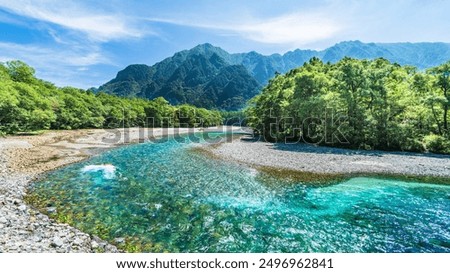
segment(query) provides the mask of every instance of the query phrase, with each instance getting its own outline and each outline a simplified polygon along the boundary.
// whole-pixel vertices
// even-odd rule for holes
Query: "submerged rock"
[[[57,212],[57,208],[55,207],[49,207],[48,209],[47,207],[47,211],[49,214],[56,213]]]
[[[118,244],[123,244],[125,242],[125,238],[116,238],[115,237],[114,242]]]

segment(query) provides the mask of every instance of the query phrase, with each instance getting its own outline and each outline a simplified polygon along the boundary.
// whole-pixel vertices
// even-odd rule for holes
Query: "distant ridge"
[[[450,60],[450,43],[364,43],[360,41],[345,41],[337,44],[322,51],[297,49],[286,53],[282,55],[278,54],[274,54],[267,56],[254,52],[238,54],[231,54],[231,63],[242,63],[261,84],[266,84],[269,79],[272,78],[275,72],[284,73],[296,67],[300,66],[313,57],[317,57],[326,62],[334,63],[345,57],[350,57],[358,59],[373,59],[381,57],[402,65],[411,65],[421,69],[425,69],[439,65]]]
[[[317,57],[326,62],[337,62],[345,56],[360,59],[372,59],[381,57],[402,65],[411,65],[420,69],[424,69],[436,66],[450,60],[450,44],[446,43],[364,43],[360,41],[345,41],[321,51],[297,49],[283,54],[274,54],[267,56],[255,52],[231,54],[220,48],[207,43],[199,45],[189,50],[183,50],[166,59],[151,66],[143,64],[131,65],[119,72],[115,78],[99,88],[100,92],[115,94],[119,96],[153,98],[161,96],[173,104],[187,103],[211,109],[236,110],[243,108],[249,99],[259,93],[260,90],[276,72],[283,73],[301,65],[313,57]]]

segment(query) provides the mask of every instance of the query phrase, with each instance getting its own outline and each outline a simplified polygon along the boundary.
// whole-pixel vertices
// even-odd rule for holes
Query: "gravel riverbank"
[[[231,142],[227,142],[220,145],[211,146],[210,151],[216,156],[254,166],[272,167],[297,171],[327,174],[341,174],[364,173],[421,176],[429,176],[450,178],[450,156],[446,155],[426,154],[395,152],[371,151],[364,151],[343,149],[317,146],[305,144],[295,144],[273,143],[258,141],[252,141],[252,139],[247,137],[242,137]]]

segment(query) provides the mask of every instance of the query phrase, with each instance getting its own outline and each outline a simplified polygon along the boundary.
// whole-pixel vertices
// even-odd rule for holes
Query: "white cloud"
[[[85,34],[92,40],[105,42],[110,40],[126,38],[141,38],[144,34],[148,34],[134,26],[131,19],[121,14],[108,12],[102,13],[94,10],[96,8],[88,8],[78,5],[74,2],[49,0],[43,1],[19,0],[10,1],[8,0],[0,0],[0,7],[10,12],[23,16],[58,25],[71,30],[78,31]]]
[[[166,23],[200,28],[211,29],[226,32],[221,35],[227,35],[230,33],[239,35],[244,38],[261,43],[272,44],[281,44],[295,46],[301,46],[334,37],[343,30],[344,26],[334,20],[328,15],[320,13],[307,13],[297,12],[275,17],[263,19],[255,18],[242,18],[239,23],[231,22],[226,22],[218,23],[213,20],[198,21],[199,19],[188,20],[178,19],[156,18],[146,18],[150,21]]]
[[[302,45],[330,38],[335,35],[342,29],[340,25],[320,14],[307,14],[298,13],[294,14],[290,14],[251,24],[234,27],[235,31],[252,40],[264,43],[281,44],[289,44]]]
[[[73,1],[44,0],[40,1],[17,0],[13,1],[0,0],[0,20],[7,23],[18,25],[24,25],[28,28],[39,31],[42,38],[41,42],[33,42],[29,44],[6,42],[0,42],[0,61],[21,60],[35,68],[38,77],[51,81],[60,86],[69,85],[83,88],[100,85],[107,80],[100,71],[93,71],[94,67],[102,66],[114,67],[118,66],[110,59],[115,57],[102,46],[109,41],[127,40],[141,37],[145,35],[154,34],[148,28],[138,27],[138,21],[121,13],[110,10],[106,10],[95,3],[90,4]],[[29,18],[33,20],[23,20],[23,17]],[[48,41],[48,37],[52,37],[52,41]],[[7,11],[2,13],[1,10]]]

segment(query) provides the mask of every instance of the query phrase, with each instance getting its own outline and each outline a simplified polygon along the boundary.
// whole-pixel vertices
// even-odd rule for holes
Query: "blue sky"
[[[48,0],[37,1],[21,0],[0,0],[0,62],[19,58],[36,68],[37,76],[61,86],[69,85],[82,88],[98,86],[113,78],[117,72],[132,63],[143,63],[151,65],[181,50],[191,48],[198,44],[209,42],[230,52],[246,52],[254,50],[264,54],[281,53],[298,48],[305,49],[323,49],[341,41],[350,40],[359,40],[366,42],[450,42],[450,21],[448,17],[450,1],[442,0],[419,1],[409,0],[385,0],[347,1],[329,0],[301,1],[281,0],[277,1],[259,0],[236,1],[210,0],[154,0],[70,1]]]

